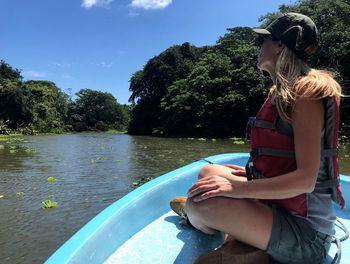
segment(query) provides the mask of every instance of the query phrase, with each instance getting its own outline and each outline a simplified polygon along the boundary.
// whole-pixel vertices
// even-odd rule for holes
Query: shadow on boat
[[[222,234],[209,235],[205,234],[198,230],[190,226],[182,225],[180,217],[173,215],[175,216],[169,216],[165,218],[165,221],[172,223],[176,226],[179,231],[176,237],[184,243],[182,248],[175,260],[174,263],[179,264],[193,263],[197,256],[212,250],[221,245],[223,241],[223,237]]]

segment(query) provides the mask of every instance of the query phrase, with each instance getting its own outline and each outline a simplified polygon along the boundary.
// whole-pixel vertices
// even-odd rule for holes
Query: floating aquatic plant
[[[124,162],[121,160],[117,160],[114,162],[119,163]]]
[[[44,200],[42,203],[42,208],[45,209],[57,208],[58,207],[58,203],[54,201],[50,200]]]
[[[106,160],[106,157],[102,156],[99,156],[95,159],[91,159],[91,163],[96,163],[97,162]]]
[[[53,176],[51,176],[47,178],[47,181],[50,182],[56,182],[57,180],[58,179]]]
[[[238,138],[234,137],[235,138],[231,138],[229,139],[233,140],[233,144],[237,145],[241,145],[245,144],[245,142],[242,138]]]
[[[29,148],[25,149],[26,154],[27,153],[34,154],[37,152],[37,148],[33,147],[31,148]]]
[[[16,195],[18,197],[22,197],[26,194],[23,192],[17,192]]]
[[[153,179],[150,177],[142,176],[141,178],[134,182],[133,181],[133,186],[137,187],[140,186],[149,181]]]
[[[48,198],[53,198],[54,196],[55,195],[52,194],[48,195]]]
[[[4,198],[6,196],[4,195],[0,195],[0,199]]]
[[[6,147],[4,145],[0,145],[0,150],[2,150]]]
[[[14,154],[18,151],[15,149],[10,149],[9,152],[10,154]]]

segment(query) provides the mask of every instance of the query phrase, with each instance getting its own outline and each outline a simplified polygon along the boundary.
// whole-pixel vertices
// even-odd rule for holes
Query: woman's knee
[[[206,164],[208,165],[204,165],[201,169],[199,173],[198,178],[199,179],[215,174],[215,171],[218,171],[218,165],[214,164]]]
[[[214,202],[209,200],[215,200],[215,198],[209,199],[205,201],[199,202],[195,202],[190,198],[186,201],[186,206],[185,210],[189,220],[192,225],[197,229],[207,234],[214,234],[218,232],[218,231],[210,227],[208,219],[214,216],[210,215],[213,208]]]

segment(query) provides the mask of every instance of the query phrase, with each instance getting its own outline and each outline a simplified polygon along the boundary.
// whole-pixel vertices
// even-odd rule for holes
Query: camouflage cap
[[[253,29],[253,31],[260,35],[269,35],[278,40],[282,41],[287,47],[293,51],[300,57],[304,59],[316,51],[319,38],[318,31],[316,26],[314,22],[308,17],[304,15],[297,13],[285,13],[279,17],[264,29]]]

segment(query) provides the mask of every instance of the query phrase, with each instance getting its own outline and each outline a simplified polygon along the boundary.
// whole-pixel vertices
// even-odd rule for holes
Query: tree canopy
[[[24,133],[33,133],[38,132],[43,133],[58,133],[73,130],[79,131],[92,130],[101,130],[114,129],[125,130],[129,122],[129,117],[130,107],[117,103],[117,101],[111,94],[89,89],[82,89],[76,94],[77,99],[73,101],[53,82],[43,80],[37,81],[31,80],[23,82],[20,70],[13,68],[2,59],[0,62],[0,133],[9,133],[14,130]]]

